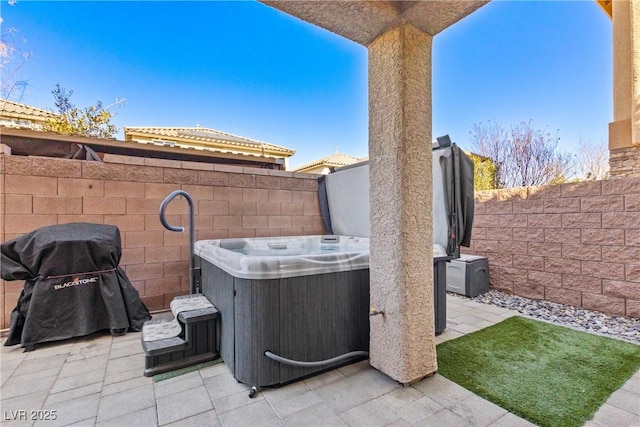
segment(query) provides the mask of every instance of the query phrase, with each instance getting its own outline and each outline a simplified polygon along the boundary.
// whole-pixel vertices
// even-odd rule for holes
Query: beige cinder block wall
[[[437,371],[434,331],[434,313],[432,273],[431,162],[430,138],[431,132],[431,57],[432,37],[404,23],[382,35],[369,45],[370,176],[371,272],[371,304],[385,314],[371,318],[370,353],[370,364],[403,384],[409,383]]]
[[[614,1],[612,5],[613,17],[613,97],[614,101],[613,122],[609,124],[610,176],[640,176],[640,0],[629,0],[627,1]]]
[[[43,226],[81,221],[118,226],[121,232],[123,257],[120,264],[151,311],[167,308],[175,295],[187,294],[189,261],[188,232],[178,233],[165,230],[158,219],[159,206],[166,195],[179,188],[186,191],[194,198],[196,239],[322,234],[323,230],[318,201],[316,175],[233,166],[106,155],[104,163],[39,157],[25,157],[0,154],[0,201],[0,231],[3,242]],[[23,286],[22,281],[0,282],[0,300],[4,314],[0,320],[0,330],[9,327],[9,314],[16,304]],[[167,219],[172,225],[188,227],[187,202],[177,197],[167,208]]]
[[[491,287],[508,293],[596,310],[612,315],[623,315],[640,318],[640,177],[623,178],[548,186],[496,190],[476,192],[476,210],[471,246],[466,252],[487,256],[489,260]]]

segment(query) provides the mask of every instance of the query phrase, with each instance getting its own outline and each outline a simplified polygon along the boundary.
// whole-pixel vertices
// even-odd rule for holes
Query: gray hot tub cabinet
[[[304,361],[324,360],[355,351],[369,351],[369,270],[365,269],[297,277],[261,280],[236,278],[206,260],[200,258],[202,273],[202,291],[216,306],[220,313],[220,354],[238,381],[255,386],[268,386],[284,384],[324,370],[334,368],[339,365],[310,368],[295,367],[279,363],[266,357],[264,353],[268,351],[289,359]]]

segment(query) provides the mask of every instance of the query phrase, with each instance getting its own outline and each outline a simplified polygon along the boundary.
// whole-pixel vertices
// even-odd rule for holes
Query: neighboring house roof
[[[123,141],[116,141],[116,145],[110,148],[111,151],[117,151],[116,146],[122,147],[121,151],[143,153],[157,152],[157,156],[169,156],[172,152],[179,156],[186,156],[195,159],[216,158],[226,162],[238,161],[243,164],[273,163],[284,169],[289,157],[294,154],[295,150],[211,129],[199,127],[124,127],[125,140],[130,143],[123,145]],[[0,126],[4,127],[3,134],[7,135],[9,128],[43,132],[46,121],[58,115],[53,112],[0,98]],[[17,133],[14,137],[23,139],[28,138],[32,140],[51,139],[70,141],[77,136],[62,135],[58,138],[49,133],[41,138],[31,135]],[[98,138],[90,143],[105,146]],[[84,144],[90,144],[87,140]]]
[[[314,172],[319,169],[324,168],[336,168],[346,166],[363,161],[368,160],[368,157],[364,157],[360,158],[341,153],[336,151],[336,153],[313,161],[302,165],[293,169],[293,171],[302,172]],[[481,161],[491,160],[490,158],[471,152],[465,152]]]
[[[34,129],[20,128],[13,126],[5,126],[0,123],[1,142],[11,148],[11,154],[24,156],[31,155],[50,157],[68,157],[76,152],[79,145],[86,146],[98,153],[113,154],[138,157],[226,164],[273,169],[284,169],[286,158],[273,156],[260,156],[253,154],[248,154],[239,150],[235,151],[206,147],[188,147],[175,144],[140,143],[132,141],[125,141],[75,135],[68,135]]]
[[[294,169],[294,171],[303,172],[320,167],[338,167],[350,165],[356,163],[360,161],[365,160],[365,158],[360,158],[337,152],[333,154],[322,158],[321,158],[298,167]]]
[[[274,157],[289,157],[294,154],[295,150],[211,129],[200,127],[124,127],[125,140],[143,143],[153,143],[157,145],[165,145],[178,146],[184,148],[227,150],[250,155]]]
[[[5,99],[0,99],[0,116],[4,119],[17,120],[20,125],[19,121],[27,121],[35,123],[44,123],[48,119],[56,117],[56,114],[50,111]]]
[[[612,0],[596,0],[596,2],[609,17],[612,18],[613,12]]]

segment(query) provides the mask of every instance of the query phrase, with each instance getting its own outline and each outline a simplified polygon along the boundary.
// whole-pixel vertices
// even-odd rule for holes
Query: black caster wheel
[[[251,398],[251,399],[255,397],[257,391],[257,387],[254,386],[250,389],[249,394],[249,398]]]

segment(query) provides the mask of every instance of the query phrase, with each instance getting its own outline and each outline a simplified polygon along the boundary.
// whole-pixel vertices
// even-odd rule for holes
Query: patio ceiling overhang
[[[428,34],[433,36],[470,14],[488,2],[490,0],[442,1],[346,1],[342,0],[312,1],[261,0],[265,4],[310,23],[333,32],[362,45],[367,46],[382,34],[401,23],[407,23]]]

